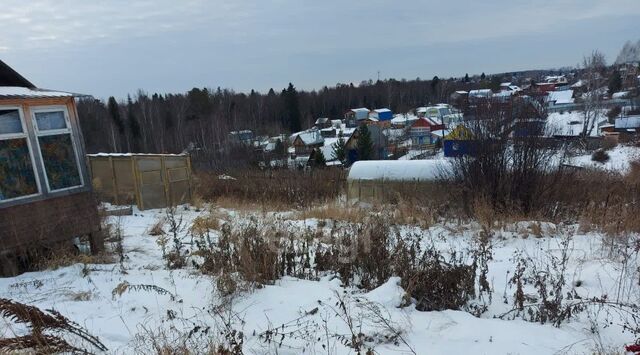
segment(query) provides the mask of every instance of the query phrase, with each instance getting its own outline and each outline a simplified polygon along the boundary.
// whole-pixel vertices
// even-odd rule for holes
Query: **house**
[[[391,126],[395,128],[403,128],[410,127],[413,123],[419,119],[419,116],[414,115],[410,114],[399,114],[394,116],[394,117],[391,121]]]
[[[241,130],[237,131],[233,131],[229,132],[228,138],[230,143],[233,144],[238,144],[251,145],[252,142],[254,138],[254,133],[250,130]]]
[[[615,119],[614,128],[615,131],[620,132],[635,134],[640,131],[640,115],[635,115],[631,116],[625,117],[620,117]]]
[[[422,147],[426,145],[434,144],[437,140],[436,137],[431,134],[434,131],[439,130],[441,131],[445,129],[445,125],[426,117],[418,119],[409,129],[409,134],[411,141],[413,147]]]
[[[0,60],[0,275],[12,275],[22,272],[33,255],[64,247],[72,248],[78,237],[88,237],[92,252],[100,251],[103,244],[97,207],[92,191],[91,182],[84,157],[85,153],[77,113],[75,98],[81,95],[65,92],[40,89]]]
[[[331,127],[332,124],[329,118],[323,117],[316,119],[314,126],[319,129],[322,129]]]
[[[546,82],[544,83],[536,83],[534,89],[535,92],[540,93],[545,93],[556,90],[556,83],[552,83]]]
[[[316,148],[321,147],[324,143],[324,139],[321,134],[319,130],[311,130],[298,133],[292,137],[292,144],[296,156],[306,156],[310,155],[312,151]]]
[[[381,122],[386,122],[390,121],[393,117],[393,113],[390,109],[386,108],[381,108],[383,109],[377,109],[373,110],[370,112],[369,117]]]
[[[388,138],[384,133],[384,129],[378,126],[373,125],[369,125],[368,128],[373,145],[373,159],[386,159],[387,157]],[[360,129],[356,129],[350,136],[345,143],[345,147],[347,152],[347,160],[352,163],[359,160],[358,153],[358,141],[360,133]]]
[[[555,75],[551,76],[546,76],[544,79],[545,83],[554,84],[559,86],[564,85],[568,85],[568,80],[565,75]]]
[[[569,108],[573,107],[575,102],[574,95],[574,90],[564,90],[562,91],[554,91],[548,92],[546,99],[547,107],[551,109],[560,109],[565,107]]]
[[[369,119],[370,110],[366,108],[356,108],[350,110],[346,112],[344,116],[346,121],[347,127],[356,127],[359,122],[365,121]]]
[[[337,136],[337,129],[333,127],[329,127],[329,128],[320,129],[321,136],[324,138],[333,138]]]

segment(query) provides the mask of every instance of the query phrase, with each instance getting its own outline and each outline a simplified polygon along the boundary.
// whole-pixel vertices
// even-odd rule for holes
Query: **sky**
[[[113,96],[123,98],[138,91],[169,93],[184,92],[194,87],[220,87],[247,92],[253,89],[263,92],[273,88],[278,92],[290,82],[300,89],[319,89],[325,86],[379,78],[411,79],[454,76],[574,66],[593,50],[598,48],[612,63],[625,41],[640,39],[640,0],[462,0],[452,1],[410,0],[397,1],[369,0],[228,0],[0,0],[0,58],[38,86],[93,95],[99,98]]]

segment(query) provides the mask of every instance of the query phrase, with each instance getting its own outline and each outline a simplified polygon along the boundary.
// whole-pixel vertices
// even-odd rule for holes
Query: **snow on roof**
[[[493,94],[492,96],[497,97],[507,97],[513,95],[513,91],[505,90],[503,90],[498,93]]]
[[[584,118],[582,112],[576,111],[571,112],[559,113],[558,112],[550,113],[547,119],[547,127],[548,135],[555,136],[563,136],[567,137],[574,136],[579,136],[583,130],[583,120]],[[595,120],[598,123],[603,120],[607,120],[604,112],[599,112],[599,118]],[[595,137],[599,136],[598,129],[593,128],[590,136]]]
[[[57,91],[43,89],[20,87],[8,86],[0,87],[0,98],[51,98],[66,97],[83,96],[67,92]]]
[[[573,88],[578,88],[583,86],[586,84],[582,81],[584,80],[578,80],[578,81],[570,86]]]
[[[469,92],[469,96],[478,97],[487,97],[491,95],[492,94],[492,90],[490,89],[480,89],[476,90],[470,90]]]
[[[627,91],[622,91],[620,92],[615,92],[612,96],[613,100],[614,99],[626,98],[629,94],[629,92]]]
[[[410,114],[399,114],[394,116],[395,117],[390,120],[394,124],[406,124],[419,119],[416,115]]]
[[[382,180],[405,181],[424,181],[435,180],[442,176],[452,167],[448,160],[439,160],[381,160],[359,161],[355,162],[349,171],[348,180]]]
[[[367,114],[370,110],[367,108],[354,108],[356,109],[352,109],[349,111],[356,112],[367,112]]]
[[[299,137],[305,145],[314,145],[318,144],[323,143],[324,140],[319,131],[315,130],[311,131],[307,131],[302,133],[300,133],[296,136]]]
[[[148,153],[97,153],[93,154],[87,154],[87,156],[92,157],[121,157],[142,156],[186,156],[189,154],[168,154]]]
[[[323,155],[326,161],[331,161],[336,159],[334,152],[334,146],[338,139],[336,138],[332,138],[330,139],[325,139],[324,145],[323,146],[319,148]]]
[[[622,129],[639,128],[640,126],[640,116],[631,116],[627,117],[615,118],[615,128],[618,129]]]
[[[383,108],[379,109],[375,109],[374,111],[378,113],[389,112],[391,112],[391,110],[387,108]]]
[[[450,134],[451,131],[448,129],[444,129],[446,130],[439,130],[431,131],[431,135],[435,136],[439,138],[442,138],[444,134],[445,137]]]
[[[458,94],[464,95],[462,94],[468,94],[469,92],[463,90],[459,90],[455,92]]]
[[[417,113],[423,113],[427,112],[427,107],[418,107],[416,110]]]
[[[573,95],[573,90],[565,90],[561,91],[552,91],[548,93],[547,100],[549,102],[555,102],[556,105],[563,104],[569,104],[574,102]]]

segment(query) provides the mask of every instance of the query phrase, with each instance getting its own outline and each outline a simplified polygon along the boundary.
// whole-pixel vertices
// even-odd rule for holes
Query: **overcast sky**
[[[194,87],[227,87],[239,91],[281,89],[291,82],[299,88],[308,89],[376,78],[379,70],[381,78],[430,78],[436,75],[444,77],[575,65],[593,49],[600,49],[611,63],[626,40],[640,40],[640,0],[511,0],[403,1],[291,0],[108,0],[0,0],[0,57],[38,86],[91,94],[101,98],[113,95],[121,98],[140,89],[153,93],[182,92]]]

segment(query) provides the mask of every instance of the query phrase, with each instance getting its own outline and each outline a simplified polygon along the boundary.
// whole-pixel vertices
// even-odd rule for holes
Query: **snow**
[[[162,153],[164,154],[150,153],[107,153],[101,152],[99,153],[91,154],[87,154],[87,156],[94,157],[121,157],[142,156],[160,156],[158,155],[167,156],[187,156],[187,154],[168,154]]]
[[[614,99],[618,99],[627,98],[625,97],[629,96],[629,91],[623,91],[619,92],[616,92],[612,94],[612,98]]]
[[[574,103],[573,94],[573,90],[564,90],[562,91],[552,91],[548,93],[547,101],[555,103],[557,105]]]
[[[44,98],[67,97],[72,97],[77,95],[71,93],[65,92],[48,90],[44,89],[34,89],[22,87],[0,86],[0,97],[15,97],[38,98]]]
[[[389,160],[356,161],[349,170],[348,180],[383,180],[400,181],[415,180],[422,181],[435,180],[441,177],[450,167],[450,162],[446,160],[399,160],[395,161]]]
[[[583,129],[583,121],[584,117],[582,111],[573,111],[571,112],[566,112],[562,113],[556,112],[549,114],[547,120],[547,129],[550,134],[556,136],[577,136],[581,134]],[[601,112],[596,120],[596,123],[591,133],[591,137],[598,137],[600,134],[597,124],[606,119],[605,113]]]
[[[615,128],[618,129],[631,129],[640,128],[640,116],[630,116],[626,117],[620,117],[615,119]]]
[[[469,97],[479,97],[477,98],[484,97],[488,97],[492,95],[492,90],[490,89],[479,89],[477,90],[470,90],[469,93]]]
[[[591,154],[582,155],[569,159],[569,164],[589,168],[625,173],[629,171],[632,162],[640,160],[640,147],[626,146],[619,145],[614,148],[606,152],[610,157],[608,161],[603,164],[592,160],[591,158]]]
[[[604,235],[596,233],[582,234],[575,225],[557,225],[547,222],[520,221],[503,225],[495,230],[492,240],[494,253],[489,266],[489,279],[493,288],[493,301],[485,315],[475,317],[464,311],[419,312],[412,306],[398,308],[404,296],[400,278],[394,276],[377,288],[367,292],[342,285],[338,279],[329,275],[316,281],[285,277],[270,285],[244,292],[230,303],[237,317],[232,326],[245,334],[244,349],[246,354],[299,354],[303,353],[324,354],[324,328],[312,328],[313,342],[298,338],[288,340],[281,346],[265,343],[257,334],[284,324],[294,324],[301,318],[320,324],[325,320],[328,332],[348,334],[346,323],[329,311],[341,296],[359,303],[369,302],[382,307],[408,344],[373,343],[378,354],[443,354],[577,354],[594,353],[598,343],[616,350],[633,341],[633,335],[623,332],[618,320],[613,320],[596,335],[591,332],[590,316],[583,314],[558,328],[520,320],[503,320],[495,317],[511,309],[513,289],[506,284],[515,267],[513,256],[518,251],[531,256],[557,255],[561,239],[571,237],[569,261],[565,275],[570,282],[581,281],[574,289],[584,299],[605,294],[615,297],[619,277],[624,275],[637,285],[637,260],[631,260],[629,266],[607,253],[611,245]],[[97,335],[113,354],[140,353],[136,346],[136,337],[148,330],[165,330],[170,334],[187,333],[197,325],[210,325],[214,316],[206,311],[223,302],[215,286],[215,277],[202,275],[192,268],[169,270],[165,268],[157,238],[148,234],[151,226],[165,214],[162,210],[140,211],[134,208],[134,216],[109,217],[109,222],[119,224],[123,227],[125,259],[122,270],[118,264],[78,264],[53,270],[26,273],[19,276],[0,279],[0,297],[9,298],[45,309],[55,309]],[[424,229],[413,226],[398,226],[400,233],[420,235],[425,245],[434,244],[441,250],[467,250],[482,228],[475,223],[441,222]],[[258,219],[267,224],[286,219],[291,213],[237,212],[233,210],[213,209],[236,220]],[[175,297],[144,291],[128,291],[118,295],[112,291],[124,281],[134,285],[155,285],[168,291]],[[291,228],[324,231],[330,227],[320,227],[318,219],[288,220]],[[181,205],[175,213],[187,224],[203,213]],[[354,354],[353,350],[330,338],[331,354]],[[380,327],[365,317],[362,333],[374,334]],[[0,322],[0,337],[13,336],[18,330]],[[605,311],[592,316],[604,323]],[[636,287],[630,294],[632,300],[639,300]],[[357,320],[361,311],[353,307],[353,316]],[[535,225],[541,231],[538,235],[532,232]],[[531,285],[526,285],[525,292],[532,293]],[[509,304],[503,303],[503,297],[509,297]],[[77,298],[81,292],[89,296]]]
[[[411,114],[397,114],[391,119],[391,123],[395,125],[403,125],[407,126],[416,121],[419,119],[418,116]]]

